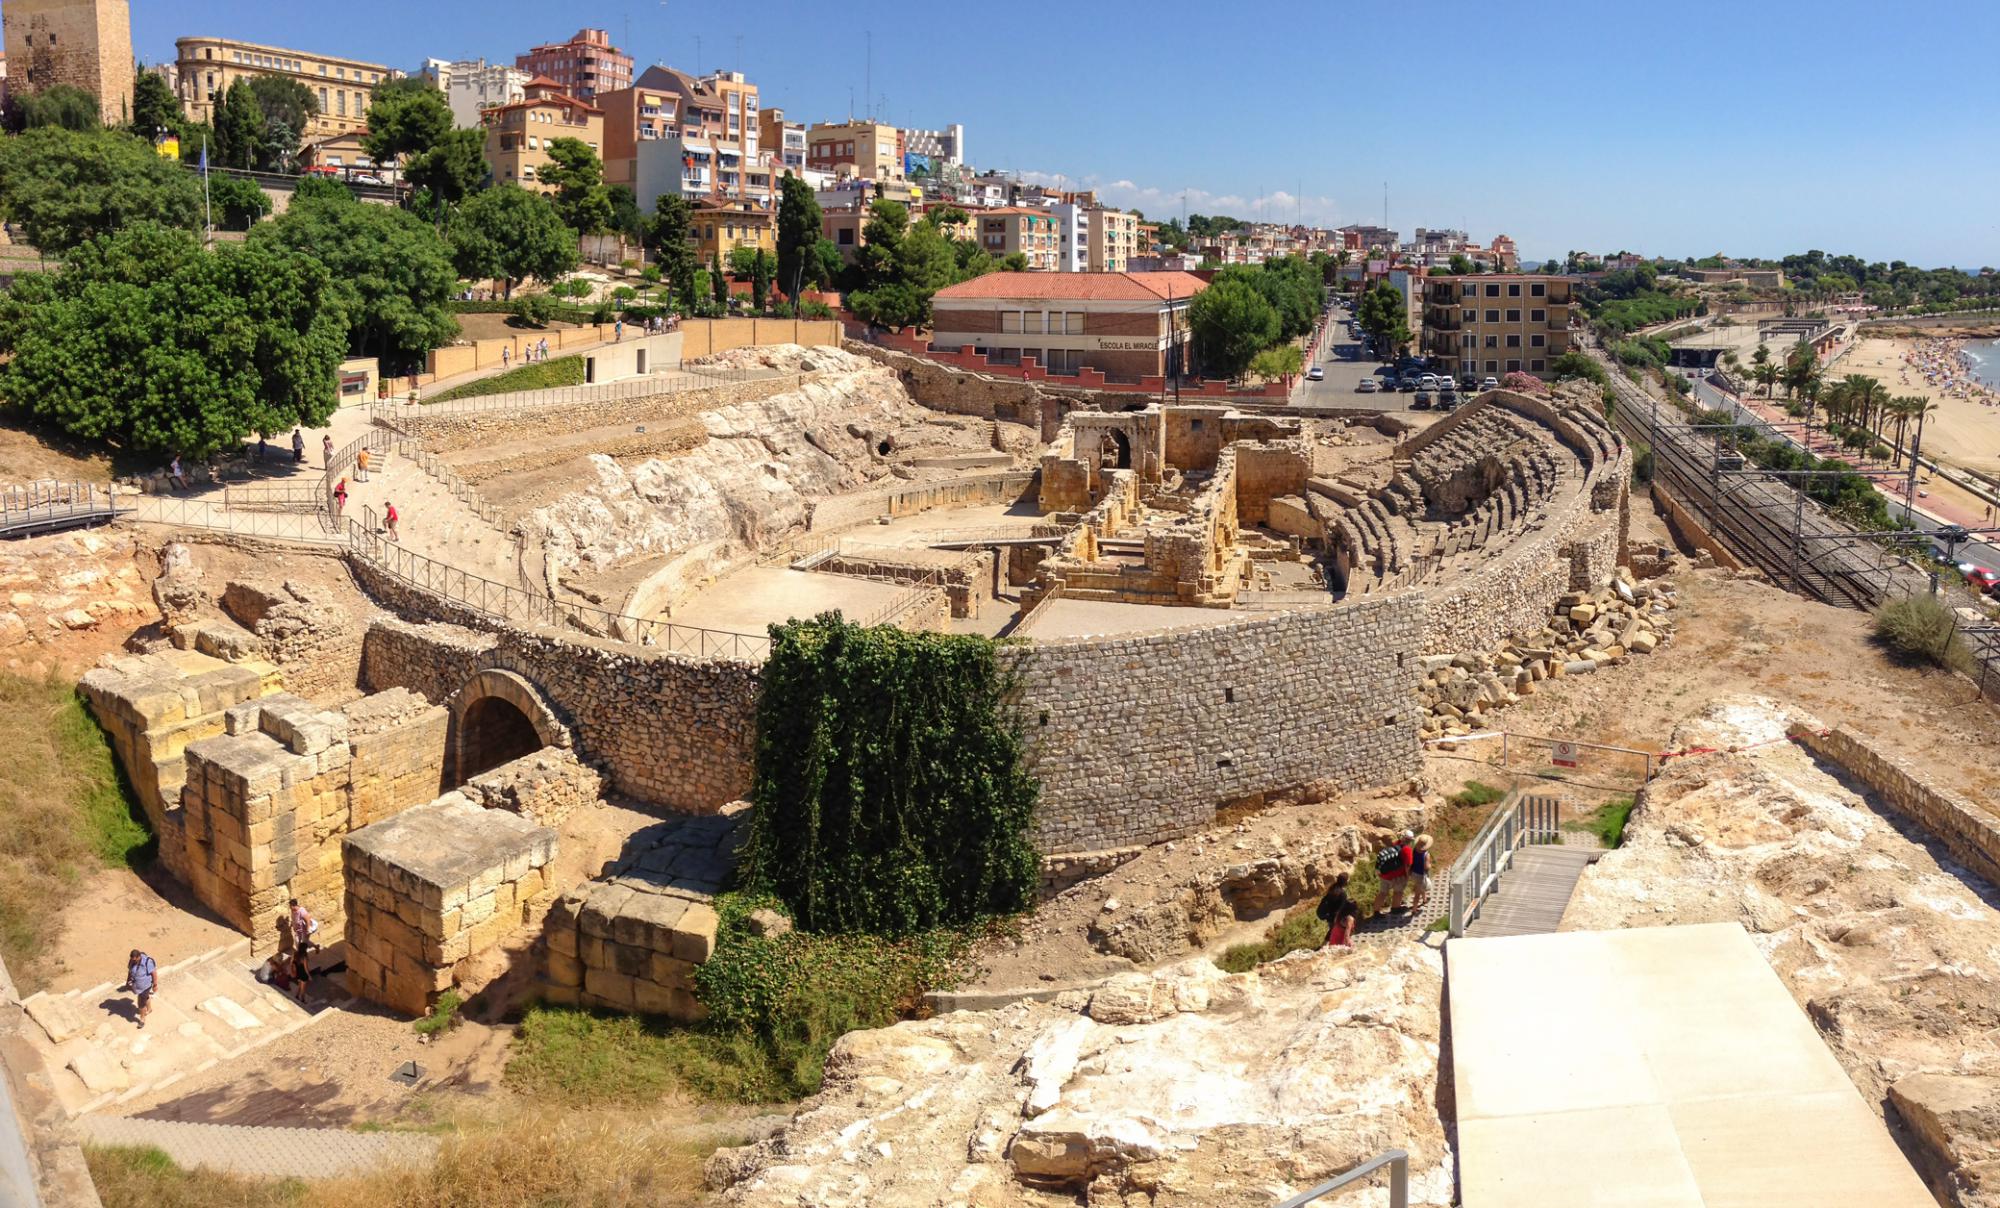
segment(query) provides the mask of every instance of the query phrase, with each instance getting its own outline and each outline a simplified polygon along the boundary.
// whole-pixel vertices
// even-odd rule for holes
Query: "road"
[[[1293,391],[1290,403],[1300,408],[1407,412],[1412,394],[1358,393],[1356,387],[1363,378],[1378,376],[1382,363],[1362,357],[1360,340],[1344,335],[1351,310],[1340,304],[1331,314],[1334,334],[1328,336],[1324,358],[1316,362],[1325,372],[1325,380],[1317,382],[1302,379]]]

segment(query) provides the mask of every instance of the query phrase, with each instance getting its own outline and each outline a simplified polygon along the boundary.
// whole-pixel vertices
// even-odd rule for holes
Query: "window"
[[[1021,312],[1013,311],[1003,311],[1000,315],[1000,331],[1003,333],[1018,334],[1021,330],[1022,316]]]
[[[837,232],[836,244],[840,246],[853,246],[855,233],[851,227],[842,227]]]
[[[1530,338],[1530,346],[1538,348],[1545,346],[1545,336],[1540,333],[1533,333]]]
[[[1489,359],[1485,361],[1485,372],[1492,373],[1497,370],[1497,361]]]
[[[1477,309],[1463,309],[1461,317],[1464,322],[1476,322],[1478,313]]]
[[[1530,318],[1533,323],[1544,323],[1546,320],[1546,309],[1537,308],[1530,311]]]
[[[203,58],[213,60],[213,48],[205,48],[203,51]]]
[[[345,116],[347,110],[346,103],[347,95],[344,90],[336,93],[336,111],[339,116]]]
[[[1065,334],[1080,335],[1084,333],[1084,315],[1080,312],[1067,312],[1065,316]]]
[[[1521,296],[1521,285],[1517,282],[1508,284],[1508,297],[1517,297]]]
[[[1532,371],[1539,373],[1545,371],[1545,361],[1540,359],[1531,360],[1530,366]]]
[[[1518,323],[1521,319],[1521,311],[1518,309],[1508,309],[1507,314],[1507,321],[1511,323]]]
[[[1545,296],[1546,290],[1546,284],[1541,282],[1531,283],[1530,296],[1541,297]]]
[[[1500,296],[1498,283],[1488,283],[1485,287],[1485,296],[1491,298],[1496,298]]]
[[[533,165],[524,165],[522,169],[522,178],[525,180],[535,180],[535,169]]]
[[[1497,309],[1488,309],[1485,313],[1485,321],[1489,323],[1497,323],[1500,318],[1500,311]]]
[[[1496,348],[1498,344],[1497,336],[1488,334],[1485,338],[1485,346],[1488,348]]]

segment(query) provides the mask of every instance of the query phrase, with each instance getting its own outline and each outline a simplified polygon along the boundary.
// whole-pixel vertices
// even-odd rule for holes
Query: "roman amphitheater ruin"
[[[1035,782],[1041,905],[979,958],[992,964],[891,1028],[847,1033],[828,1056],[823,1087],[771,1134],[709,1158],[708,1190],[734,1205],[1268,1204],[1393,1147],[1406,1151],[1412,1203],[1492,1203],[1496,1153],[1541,1152],[1522,1130],[1561,1116],[1519,1088],[1623,1077],[1627,1067],[1540,1029],[1548,987],[1645,969],[1622,1042],[1682,1037],[1690,1017],[1735,1038],[1730,1011],[1767,1011],[1742,1036],[1826,1040],[1763,1064],[1800,1075],[1844,1157],[1811,1175],[1876,1203],[1908,1203],[1916,1169],[1946,1203],[1979,1208],[1990,1168],[1992,905],[1960,880],[2000,869],[1991,818],[1864,735],[1763,698],[1687,701],[1670,768],[1651,743],[1625,845],[1601,854],[1552,831],[1520,842],[1570,870],[1546,932],[1596,921],[1589,960],[1461,931],[1458,901],[1376,928],[1351,952],[1295,953],[1224,973],[1228,943],[1277,933],[1388,835],[1450,820],[1438,761],[1511,727],[1505,713],[1666,680],[1688,581],[1661,575],[1684,561],[1633,536],[1632,453],[1587,383],[1487,391],[1452,412],[1165,399],[990,376],[797,324],[748,325],[691,356],[677,333],[594,345],[590,386],[341,411],[329,464],[284,484],[148,497],[135,516],[160,618],[81,678],[159,843],[160,868],[236,939],[166,971],[186,1008],[155,1035],[95,1021],[95,990],[33,995],[31,1045],[63,1113],[108,1117],[311,1020],[246,971],[289,947],[288,902],[304,902],[341,973],[338,1005],[402,1020],[454,1003],[542,1001],[691,1022],[705,1017],[697,973],[717,950],[748,822],[771,626],[833,612],[862,624],[994,638]],[[1731,971],[1749,1006],[1704,1002],[1708,981],[1655,974],[1653,960]],[[1549,1177],[1623,1163],[1616,1147],[1545,1166]],[[1481,843],[1472,821],[1443,860],[1455,871]],[[1544,1079],[1504,1063],[1540,1058],[1552,1040],[1560,1056]]]

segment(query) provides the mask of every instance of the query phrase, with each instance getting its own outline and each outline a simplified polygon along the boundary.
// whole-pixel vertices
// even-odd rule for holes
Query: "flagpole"
[[[204,220],[203,243],[205,247],[212,242],[212,213],[210,207],[208,155],[206,145],[206,137],[205,132],[202,137],[201,165],[204,194]]]

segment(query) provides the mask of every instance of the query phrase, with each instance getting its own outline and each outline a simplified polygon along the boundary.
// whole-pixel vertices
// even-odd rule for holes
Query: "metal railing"
[[[1012,637],[1023,637],[1043,618],[1054,603],[1063,597],[1063,584],[1059,579],[1028,612],[1024,614],[1005,636]]]
[[[286,484],[260,484],[241,486],[225,486],[223,493],[223,506],[232,510],[278,512],[317,512],[325,502],[325,490],[323,485]]]
[[[0,487],[0,532],[31,529],[101,517],[108,519],[116,515],[119,507],[114,484],[79,480],[55,480],[51,479]]]
[[[811,374],[778,372],[759,369],[724,369],[692,366],[609,382],[506,392],[420,403],[385,401],[368,404],[370,422],[391,423],[415,418],[525,410],[647,398],[714,388],[723,385],[752,381],[796,385],[810,378]]]
[[[1534,844],[1560,842],[1559,801],[1552,797],[1530,795],[1513,797],[1491,816],[1473,841],[1452,865],[1447,916],[1450,937],[1461,937],[1519,848]]]
[[[1408,1176],[1409,1155],[1405,1149],[1388,1150],[1344,1173],[1280,1203],[1276,1208],[1301,1208],[1360,1181],[1385,1167],[1389,1169],[1389,1208],[1408,1208],[1409,1201]]]
[[[197,498],[155,495],[147,497],[126,516],[130,521],[232,533],[241,536],[289,542],[317,544],[340,544],[341,538],[326,527],[324,516],[318,513],[243,511],[231,510],[224,504]]]

